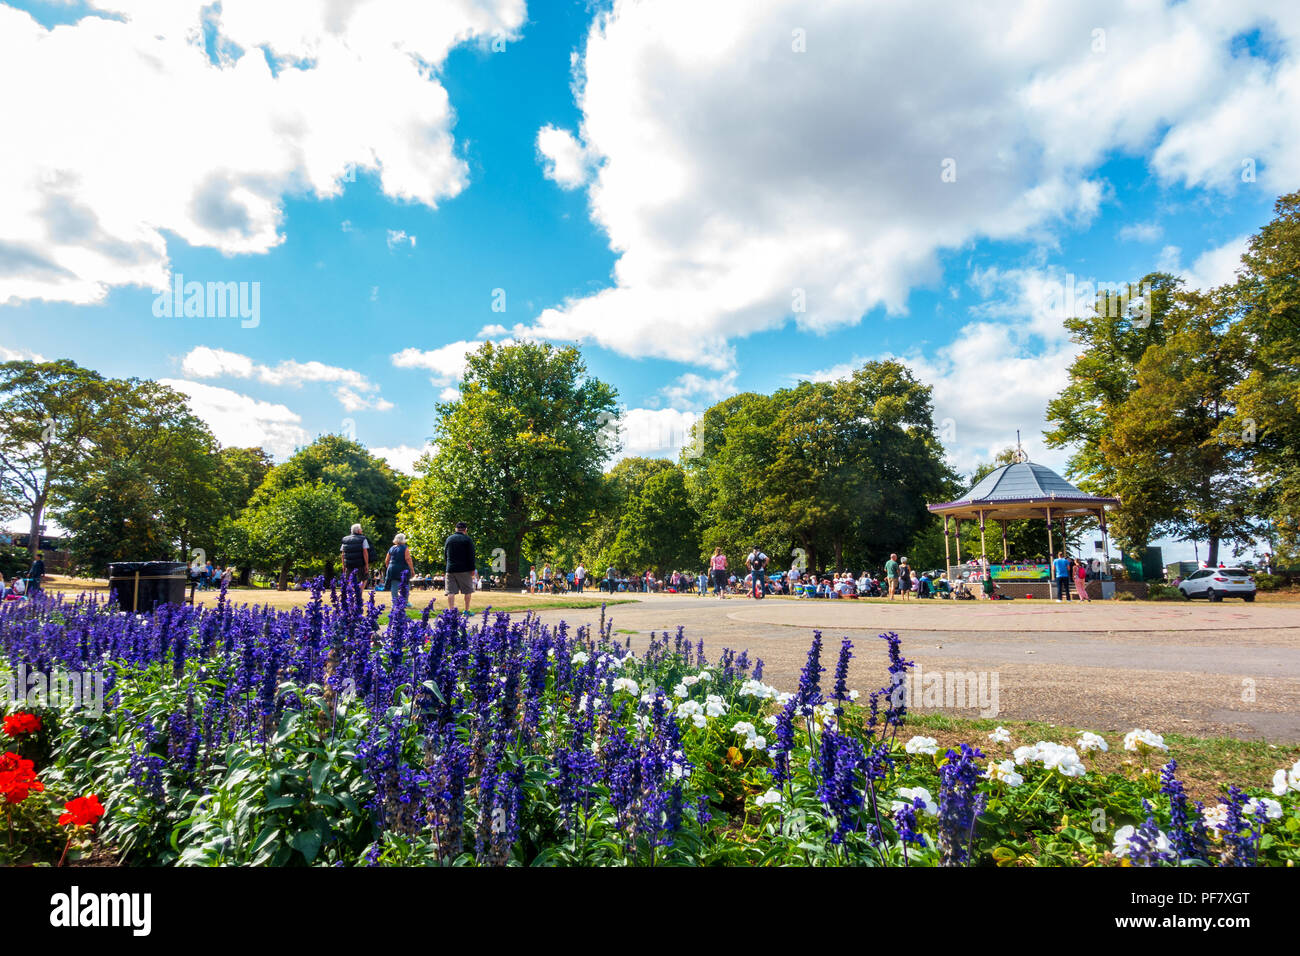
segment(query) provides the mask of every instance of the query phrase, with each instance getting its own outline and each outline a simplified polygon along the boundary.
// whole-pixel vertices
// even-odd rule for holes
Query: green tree
[[[436,451],[416,464],[419,474],[406,497],[399,519],[419,560],[440,560],[443,541],[458,520],[467,520],[483,554],[497,547],[504,549],[508,586],[518,586],[520,560],[525,539],[534,534],[548,541],[567,528],[579,526],[591,517],[601,492],[601,466],[616,449],[617,435],[608,425],[615,412],[616,391],[588,374],[578,350],[537,343],[520,343],[502,347],[486,342],[468,361],[457,399],[437,405]]]
[[[1219,436],[1226,444],[1249,453],[1253,477],[1261,491],[1259,509],[1272,525],[1265,532],[1289,562],[1300,562],[1300,191],[1277,198],[1273,219],[1251,238],[1234,292],[1241,314],[1234,331],[1247,342],[1245,375],[1230,391],[1233,413],[1220,425]]]
[[[103,377],[68,360],[48,362],[13,361],[0,364],[0,512],[29,515],[29,557],[34,558],[39,545],[39,532],[48,508],[62,503],[67,492],[84,483],[87,465],[105,429],[112,426],[103,413],[110,387]]]
[[[347,500],[356,505],[356,511],[336,527],[334,534],[340,541],[354,522],[361,522],[375,547],[388,545],[396,533],[399,499],[409,482],[383,460],[371,454],[359,443],[339,435],[328,434],[319,437],[311,444],[299,450],[285,462],[270,469],[250,500],[250,507],[258,507],[289,488],[329,484],[341,489]],[[324,571],[328,580],[333,577],[334,555],[325,561]]]
[[[1117,496],[1117,461],[1106,453],[1106,441],[1122,417],[1125,403],[1137,387],[1137,366],[1149,347],[1164,343],[1170,314],[1182,280],[1165,273],[1151,273],[1124,289],[1126,307],[1116,307],[1116,298],[1105,292],[1098,294],[1091,314],[1068,317],[1063,324],[1081,351],[1070,367],[1068,384],[1047,406],[1047,420],[1053,425],[1044,434],[1048,447],[1071,449],[1066,472],[1082,490],[1096,495]],[[1117,542],[1130,554],[1142,549],[1153,535],[1155,515],[1127,502],[1109,523]],[[1159,480],[1159,474],[1146,476],[1153,487]],[[1127,481],[1130,492],[1140,475]]]
[[[279,590],[286,590],[290,571],[296,566],[329,565],[337,557],[341,539],[339,529],[348,527],[357,514],[357,506],[348,500],[340,489],[330,484],[316,482],[309,484],[296,484],[259,499],[242,514],[236,523],[239,529],[231,534],[239,538],[232,546],[246,548],[246,556],[255,566],[277,569]]]
[[[614,539],[604,558],[613,566],[639,572],[652,567],[660,574],[673,570],[697,570],[700,564],[700,548],[697,535],[698,513],[691,503],[687,490],[685,472],[672,462],[663,462],[663,466],[643,471],[644,478],[623,504]]]
[[[717,546],[734,556],[760,545],[780,568],[788,555],[814,569],[879,564],[891,552],[901,549],[932,520],[925,505],[943,492],[951,479],[934,432],[930,391],[898,362],[868,362],[846,379],[828,383],[803,383],[767,397],[750,393],[733,397],[706,412],[697,423],[692,448],[699,455],[683,460],[690,477],[688,485],[701,504],[704,555]]]

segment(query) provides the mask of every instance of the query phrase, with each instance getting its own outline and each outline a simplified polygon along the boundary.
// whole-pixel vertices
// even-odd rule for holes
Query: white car
[[[1203,597],[1214,603],[1225,597],[1239,597],[1248,602],[1254,602],[1256,589],[1253,577],[1249,572],[1241,568],[1203,568],[1194,572],[1180,582],[1178,588],[1186,598]]]

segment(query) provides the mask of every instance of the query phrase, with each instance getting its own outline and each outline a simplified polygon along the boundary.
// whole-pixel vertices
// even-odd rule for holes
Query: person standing
[[[467,531],[467,523],[462,521],[457,523],[455,532],[446,539],[444,546],[446,592],[449,611],[454,609],[455,597],[458,593],[463,595],[463,611],[468,614],[474,587],[474,575],[476,568],[475,546]]]
[[[611,595],[616,592],[617,584],[617,573],[615,567],[611,565],[607,567],[606,578],[607,590]]]
[[[340,550],[343,560],[343,573],[346,582],[351,586],[353,575],[356,579],[356,595],[359,602],[361,598],[361,591],[369,580],[372,549],[370,543],[363,533],[361,524],[352,524],[350,534],[343,538]]]
[[[757,598],[763,597],[765,579],[764,570],[768,561],[768,557],[756,544],[746,559],[746,566],[752,571],[752,595]]]
[[[38,553],[30,568],[28,576],[28,583],[26,592],[29,597],[34,597],[41,591],[45,574],[45,564],[42,553]]]
[[[885,571],[888,584],[888,597],[892,601],[898,589],[899,579],[899,572],[898,555],[891,553],[890,558],[885,564]]]
[[[587,571],[583,562],[580,559],[574,571],[575,581],[575,588],[577,593],[583,593]]]
[[[1090,602],[1091,600],[1087,590],[1087,566],[1085,562],[1079,560],[1073,562],[1074,568],[1074,574],[1076,585],[1076,592],[1079,598],[1084,601]]]
[[[908,600],[911,594],[911,570],[908,564],[907,558],[903,557],[898,563],[896,571],[896,578],[891,586],[896,588],[904,601]]]
[[[1065,558],[1064,552],[1058,552],[1057,556],[1053,563],[1053,573],[1056,581],[1057,593],[1056,602],[1069,601],[1070,562]]]
[[[710,567],[713,579],[714,595],[726,599],[725,591],[727,572],[727,559],[720,547],[715,547],[714,553],[710,560]]]
[[[543,591],[547,593],[552,592],[552,570],[548,562],[543,568],[542,573]]]
[[[388,551],[385,558],[385,588],[393,596],[392,600],[396,601],[396,595],[401,586],[403,572],[406,572],[408,583],[414,576],[413,562],[406,541],[406,536],[398,532],[393,541],[393,545]]]

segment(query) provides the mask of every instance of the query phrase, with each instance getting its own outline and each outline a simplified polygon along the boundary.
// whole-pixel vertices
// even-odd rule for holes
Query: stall
[[[1045,520],[1048,561],[1056,552],[1051,522],[1069,517],[1092,516],[1099,522],[1103,543],[1100,580],[1089,583],[1089,596],[1108,598],[1115,592],[1108,561],[1109,545],[1106,512],[1119,506],[1119,499],[1086,494],[1047,467],[1029,461],[1022,450],[1017,449],[1016,460],[989,473],[956,501],[927,505],[931,512],[943,516],[946,560],[950,582],[966,581],[973,588],[989,576],[1007,596],[1051,599],[1054,586],[1048,564],[1013,561],[1007,547],[1006,523],[1011,520],[1032,519]],[[962,562],[961,521],[976,521],[980,531],[979,551],[974,561]],[[1000,529],[1002,563],[994,563],[988,551],[987,532]],[[951,558],[955,538],[956,564]]]

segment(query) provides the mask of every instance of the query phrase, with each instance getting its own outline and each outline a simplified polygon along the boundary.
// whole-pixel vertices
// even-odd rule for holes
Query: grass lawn
[[[602,604],[610,606],[637,602],[633,599],[597,599],[581,597],[535,597],[517,594],[504,594],[495,599],[485,596],[483,592],[477,592],[472,600],[471,613],[480,614],[489,606],[493,612],[516,612],[561,609],[582,609],[599,608]],[[422,601],[407,608],[408,617],[417,620],[421,618],[428,601]],[[446,609],[445,597],[440,592],[437,598],[437,612]],[[386,622],[389,615],[385,614],[380,618],[381,624]],[[457,609],[461,607],[459,599],[456,604]]]
[[[1091,730],[1104,736],[1111,749],[1103,754],[1095,751],[1080,754],[1090,771],[1121,773],[1146,766],[1156,772],[1170,758],[1177,760],[1179,777],[1192,797],[1212,804],[1230,783],[1242,786],[1268,786],[1275,771],[1300,759],[1300,746],[1270,744],[1265,741],[1245,741],[1228,738],[1204,738],[1170,733],[1162,734],[1170,752],[1142,756],[1122,749],[1123,735],[1133,728],[1112,731],[1097,727],[1071,728],[1044,722],[953,718],[943,714],[909,712],[901,740],[916,734],[936,738],[942,750],[965,742],[982,750],[988,759],[1007,759],[1016,746],[1031,745],[1041,740],[1073,746],[1082,731]],[[1000,725],[1012,735],[1011,744],[997,745],[988,740],[988,734]]]

